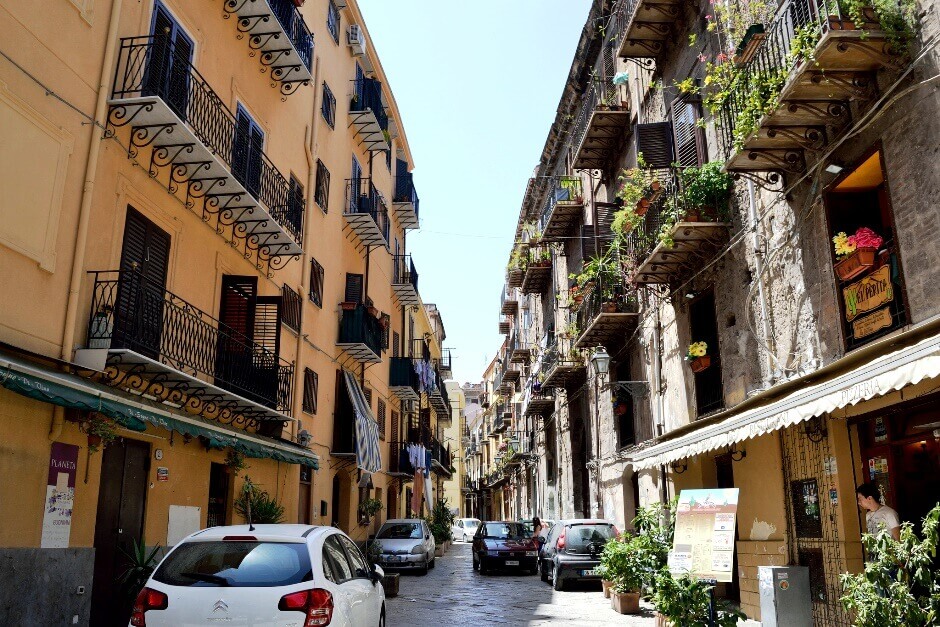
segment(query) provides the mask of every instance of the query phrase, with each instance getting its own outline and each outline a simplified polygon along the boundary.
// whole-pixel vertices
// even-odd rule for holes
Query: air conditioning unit
[[[365,54],[366,45],[364,33],[359,25],[354,24],[350,24],[347,29],[347,42],[355,56],[359,56]]]

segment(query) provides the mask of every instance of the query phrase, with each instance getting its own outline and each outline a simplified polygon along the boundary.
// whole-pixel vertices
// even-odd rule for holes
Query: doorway
[[[727,453],[715,457],[717,488],[726,489],[734,488],[733,460],[731,454]],[[738,561],[737,550],[733,551],[732,580],[730,583],[721,583],[718,587],[718,594],[724,598],[736,602],[740,602],[740,588],[738,570]],[[735,534],[735,544],[738,540],[738,532],[736,525]]]
[[[210,469],[210,477],[207,513],[207,527],[222,526],[228,524],[228,511],[230,476],[225,465],[212,462]]]
[[[95,555],[92,601],[91,624],[97,627],[108,627],[127,624],[130,616],[130,609],[133,598],[125,598],[116,581],[123,571],[126,560],[121,551],[132,552],[134,544],[142,541],[150,454],[150,444],[120,437],[103,450],[94,543]]]

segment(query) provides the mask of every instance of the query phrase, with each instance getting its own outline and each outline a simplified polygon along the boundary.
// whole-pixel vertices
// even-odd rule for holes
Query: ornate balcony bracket
[[[645,398],[649,395],[650,389],[649,382],[645,381],[612,381],[602,386],[601,390],[609,390],[622,391],[628,393],[632,397],[636,399],[641,399]]]

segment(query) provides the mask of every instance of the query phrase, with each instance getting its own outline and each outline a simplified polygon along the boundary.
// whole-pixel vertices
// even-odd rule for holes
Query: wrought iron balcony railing
[[[395,176],[395,185],[393,199],[393,203],[399,223],[405,228],[418,228],[419,224],[419,199],[415,187],[412,173],[404,173]]]
[[[543,242],[562,241],[580,220],[585,200],[582,179],[576,176],[551,176],[531,178],[527,191],[527,201],[533,203],[543,202],[539,218]]]
[[[638,320],[639,304],[636,288],[625,286],[620,277],[610,285],[605,285],[603,277],[598,277],[595,286],[586,293],[577,311],[578,327],[581,331],[575,343],[576,347],[582,349],[598,345],[617,344],[624,341],[627,331],[632,330]]]
[[[159,285],[149,282],[141,273],[134,271],[94,271],[94,283],[88,329],[88,349],[107,349],[109,353],[128,351],[191,377],[197,378],[249,400],[287,415],[291,412],[294,366],[279,357],[276,346],[265,346],[251,337],[228,326]],[[134,359],[126,359],[123,363],[130,364]]]
[[[352,94],[349,111],[351,122],[359,135],[362,143],[369,151],[386,150],[390,148],[387,137],[389,130],[389,120],[382,99],[382,84],[377,80],[363,77],[352,81]]]
[[[500,310],[502,314],[512,316],[516,315],[518,312],[518,299],[515,290],[507,286],[504,286],[500,298]]]
[[[150,171],[154,177],[160,167],[173,163],[172,173],[168,187],[173,192],[185,185],[188,205],[204,197],[206,213],[226,214],[218,220],[229,223],[244,222],[249,233],[257,233],[262,221],[251,214],[240,195],[239,184],[256,201],[265,207],[271,218],[300,246],[303,238],[304,199],[292,193],[291,185],[263,151],[258,137],[226,107],[223,101],[191,63],[188,50],[179,49],[164,35],[122,39],[111,98],[110,124],[113,128],[132,124],[132,156],[141,146],[150,145],[155,147],[151,156]],[[212,156],[206,161],[194,159],[194,146],[185,142],[186,134],[173,132],[179,121]],[[225,177],[213,176],[216,159],[236,179],[228,186]],[[163,116],[152,103],[153,97],[159,98],[170,110]],[[266,237],[259,237],[252,246],[267,245]]]
[[[393,255],[393,268],[392,287],[402,305],[416,305],[420,304],[420,299],[418,289],[418,274],[415,267],[412,256],[408,254]]]
[[[394,441],[390,443],[389,470],[390,474],[401,476],[413,476],[415,471],[410,459],[409,451],[407,450],[408,442],[396,442]]]
[[[414,359],[410,357],[392,357],[390,365],[390,389],[400,400],[419,400],[419,396],[421,383],[420,378],[415,368]]]
[[[560,338],[547,347],[542,357],[541,368],[543,375],[543,387],[561,387],[582,374],[585,369],[584,361],[575,351],[573,344],[574,339]]]
[[[348,351],[357,359],[362,362],[375,363],[381,360],[381,356],[383,344],[383,330],[378,319],[369,313],[365,305],[357,304],[354,308],[342,310],[339,332],[338,345]]]
[[[441,468],[444,473],[449,475],[452,464],[452,459],[449,445],[445,447],[441,442],[434,438],[431,438],[430,447],[432,461],[432,465],[435,463]]]
[[[592,80],[584,94],[581,107],[572,131],[572,145],[577,148],[573,165],[575,169],[605,168],[620,149],[624,140],[625,131],[629,128],[632,117],[630,110],[630,94],[626,84],[614,85],[607,79],[598,79]]]
[[[312,69],[313,48],[313,35],[307,27],[293,0],[266,0],[294,48],[301,59],[305,68],[309,71]]]
[[[346,179],[346,201],[344,209],[344,216],[364,245],[388,245],[389,237],[389,222],[387,206],[384,198],[376,188],[370,178]]]

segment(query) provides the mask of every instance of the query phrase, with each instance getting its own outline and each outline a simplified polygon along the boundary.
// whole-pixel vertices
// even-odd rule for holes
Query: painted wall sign
[[[882,329],[890,327],[894,322],[888,307],[884,307],[873,314],[860,318],[852,323],[853,334],[855,338],[862,338],[872,334]]]
[[[843,288],[843,294],[847,321],[851,321],[861,314],[871,311],[892,301],[894,296],[894,291],[890,276],[890,266],[885,265],[860,280]]]
[[[168,481],[169,471],[167,467],[157,467],[156,473],[158,482],[163,482]]]
[[[676,512],[676,524],[673,549],[669,557],[669,569],[678,574],[686,572],[695,577],[726,582],[732,581],[735,543],[735,522],[739,489],[721,489],[682,490]]]
[[[52,442],[41,537],[40,548],[68,548],[72,517],[79,446],[57,442]]]

